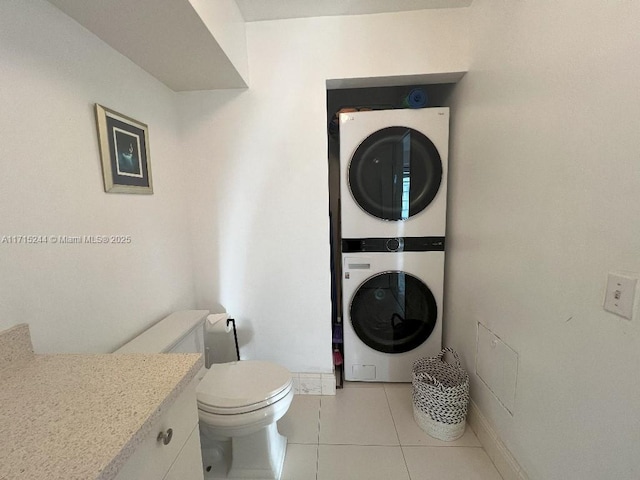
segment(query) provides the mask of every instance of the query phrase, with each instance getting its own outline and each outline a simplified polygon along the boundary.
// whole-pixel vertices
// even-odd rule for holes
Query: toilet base
[[[213,440],[203,441],[203,463],[205,468],[204,475],[206,480],[240,479],[245,480],[279,480],[282,473],[286,452],[287,439],[278,432],[275,422],[255,433],[224,440]]]

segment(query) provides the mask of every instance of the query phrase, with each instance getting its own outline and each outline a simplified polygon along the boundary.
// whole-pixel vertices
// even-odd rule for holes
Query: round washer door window
[[[425,342],[434,330],[437,318],[437,306],[434,296],[427,286],[417,278],[405,272],[394,271],[379,274],[368,279],[359,287],[353,297],[350,308],[351,323],[358,337],[368,346],[378,351],[386,353],[400,353],[410,351]]]
[[[416,130],[406,127],[389,127],[377,131],[368,137],[358,146],[350,162],[348,172],[348,180],[352,195],[361,208],[370,214],[381,219],[394,221],[405,220],[423,210],[432,202],[438,191],[442,180],[442,165],[441,158],[433,142],[424,135]]]

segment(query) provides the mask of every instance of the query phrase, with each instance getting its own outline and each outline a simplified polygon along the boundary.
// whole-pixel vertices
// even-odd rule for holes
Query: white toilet
[[[204,369],[197,376],[201,379],[196,389],[205,479],[249,479],[280,480],[288,440],[278,432],[276,422],[287,412],[294,395],[291,373],[285,368],[270,362],[245,360],[225,363],[213,363],[208,370]],[[119,349],[114,353],[204,353],[204,323],[209,311],[198,310],[177,312],[168,316]],[[210,352],[210,360],[217,361],[216,352]],[[215,335],[229,335],[222,332]]]

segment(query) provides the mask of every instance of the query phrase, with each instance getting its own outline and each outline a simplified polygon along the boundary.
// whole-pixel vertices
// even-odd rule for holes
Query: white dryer
[[[341,217],[342,238],[444,236],[446,222],[448,149],[449,131],[449,108],[423,108],[340,113]]]
[[[415,250],[391,253],[385,243],[398,241],[395,239],[362,239],[343,246],[343,283],[344,355],[344,379],[350,381],[411,382],[412,363],[421,357],[437,355],[441,351],[442,339],[443,282],[444,268],[444,237],[432,237],[417,239],[405,239],[405,242],[417,242],[421,245],[408,245]]]

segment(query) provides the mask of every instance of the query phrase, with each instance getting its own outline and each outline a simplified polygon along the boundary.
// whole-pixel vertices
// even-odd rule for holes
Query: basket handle
[[[425,382],[425,379],[426,380],[433,385],[440,388],[444,388],[441,382],[434,377],[425,372],[419,372],[414,374],[416,378],[420,381]]]
[[[458,354],[453,348],[449,347],[444,347],[441,351],[437,356],[438,358],[444,362],[444,356],[446,353],[450,353],[454,358],[456,366],[460,369],[462,367],[460,359]]]

